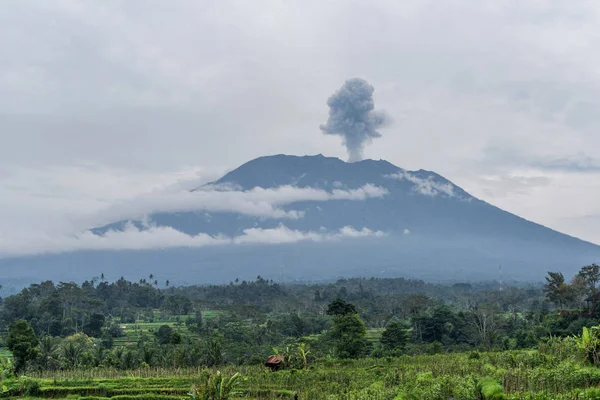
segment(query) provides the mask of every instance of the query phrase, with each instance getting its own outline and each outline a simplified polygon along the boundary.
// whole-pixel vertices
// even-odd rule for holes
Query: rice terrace
[[[406,279],[346,279],[324,284],[280,284],[262,279],[219,285],[159,288],[145,278],[136,283],[120,279],[113,283],[85,281],[83,285],[46,282],[35,284],[3,299],[2,317],[7,329],[2,335],[1,396],[7,398],[138,399],[278,399],[592,399],[600,397],[600,329],[594,326],[597,311],[581,301],[594,283],[599,266],[585,266],[572,284],[563,283],[560,273],[549,274],[546,286],[510,286],[498,291],[494,283],[441,285]],[[276,368],[268,368],[265,362],[271,355],[282,363]],[[559,291],[566,285],[571,292]]]

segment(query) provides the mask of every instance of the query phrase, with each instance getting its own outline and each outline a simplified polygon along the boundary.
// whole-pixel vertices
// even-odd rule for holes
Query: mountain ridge
[[[494,278],[497,264],[502,264],[505,278],[541,280],[548,270],[559,270],[568,275],[584,265],[600,260],[600,247],[517,216],[476,198],[443,176],[428,170],[407,171],[384,160],[364,160],[352,163],[321,155],[297,156],[279,154],[250,160],[216,180],[193,189],[191,193],[218,191],[225,197],[252,192],[261,187],[263,191],[286,189],[293,198],[296,190],[318,191],[319,196],[307,200],[303,197],[277,205],[285,215],[298,215],[298,218],[257,216],[228,211],[177,211],[152,213],[149,221],[132,221],[141,232],[162,227],[171,228],[191,236],[207,234],[216,237],[242,238],[248,231],[277,234],[282,226],[294,235],[305,237],[337,237],[341,231],[351,229],[349,237],[333,240],[302,240],[292,243],[262,243],[214,246],[206,248],[174,248],[147,250],[91,251],[0,260],[0,271],[20,280],[27,271],[35,272],[36,277],[54,275],[88,278],[92,270],[131,276],[143,269],[165,275],[173,282],[199,283],[224,282],[237,278],[250,279],[258,275],[289,280],[326,279],[355,276],[374,276],[472,280]],[[94,229],[97,236],[126,229],[129,223],[126,219]],[[366,196],[365,187],[385,189],[383,196]],[[359,232],[384,232],[383,236],[364,237]],[[363,194],[355,198],[348,194],[352,192]],[[84,263],[85,268],[73,267]]]

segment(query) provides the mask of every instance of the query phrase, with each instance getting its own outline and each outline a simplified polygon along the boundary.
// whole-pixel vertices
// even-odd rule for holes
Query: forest
[[[0,397],[16,397],[147,398],[398,398],[456,399],[529,398],[599,398],[600,388],[600,327],[599,265],[586,265],[568,282],[560,272],[548,272],[544,284],[502,284],[495,282],[434,284],[412,279],[354,278],[322,283],[282,283],[258,277],[253,281],[232,280],[228,285],[173,286],[151,273],[135,282],[120,278],[110,282],[103,274],[82,283],[47,281],[30,285],[18,293],[2,299],[0,311]],[[277,355],[278,364],[265,366],[266,358]]]

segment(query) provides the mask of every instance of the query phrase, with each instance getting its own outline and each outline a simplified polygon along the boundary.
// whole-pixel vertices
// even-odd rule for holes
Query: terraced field
[[[48,376],[32,378],[22,378],[17,381],[4,382],[0,394],[1,398],[21,398],[20,393],[32,399],[60,399],[67,398],[71,399],[102,400],[108,399],[119,400],[147,399],[158,400],[186,399],[193,386],[197,386],[201,380],[202,375],[209,372],[205,369],[147,369],[127,372],[115,370],[78,371],[61,371],[54,373],[52,379]],[[252,368],[243,368],[241,372],[247,375],[240,386],[236,398],[261,399],[277,399],[294,398],[296,391],[282,389],[279,384],[272,382],[266,382],[263,378],[269,376],[270,372],[266,372],[261,366]],[[231,367],[225,367],[224,373],[230,375],[234,373]]]
[[[366,339],[373,345],[379,343],[383,329],[368,329],[367,332]]]
[[[113,344],[117,346],[125,346],[135,344],[142,336],[154,334],[162,325],[168,325],[185,337],[193,337],[197,334],[190,332],[184,322],[189,318],[195,315],[185,315],[173,316],[167,319],[160,319],[158,310],[155,313],[156,316],[153,322],[149,322],[121,323],[119,324],[123,329],[125,336],[114,339]],[[218,311],[202,311],[202,320],[207,321],[216,317],[222,314]]]
[[[272,372],[261,366],[224,366],[220,369],[225,377],[238,372],[242,375],[238,394],[230,398],[263,399],[360,400],[364,399],[381,400],[388,399],[469,400],[478,399],[515,400],[519,399],[542,400],[590,400],[600,398],[600,369],[572,359],[558,357],[534,351],[507,351],[501,352],[426,355],[351,360],[327,359],[318,361],[307,370],[287,370]],[[193,385],[199,384],[204,373],[216,374],[216,370],[187,368],[180,369],[143,368],[131,371],[107,369],[60,371],[16,379],[8,379],[0,382],[0,394],[1,398],[116,400],[138,400],[145,399],[164,400],[189,398],[187,394]]]

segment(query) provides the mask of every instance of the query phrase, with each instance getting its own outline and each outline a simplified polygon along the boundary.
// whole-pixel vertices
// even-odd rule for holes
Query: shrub
[[[27,378],[22,381],[22,383],[23,393],[27,396],[34,397],[38,397],[41,393],[40,384],[37,380],[28,378]]]
[[[498,381],[492,378],[484,378],[479,381],[479,392],[483,399],[488,400],[503,400],[507,399],[506,394],[505,394],[501,385]]]

